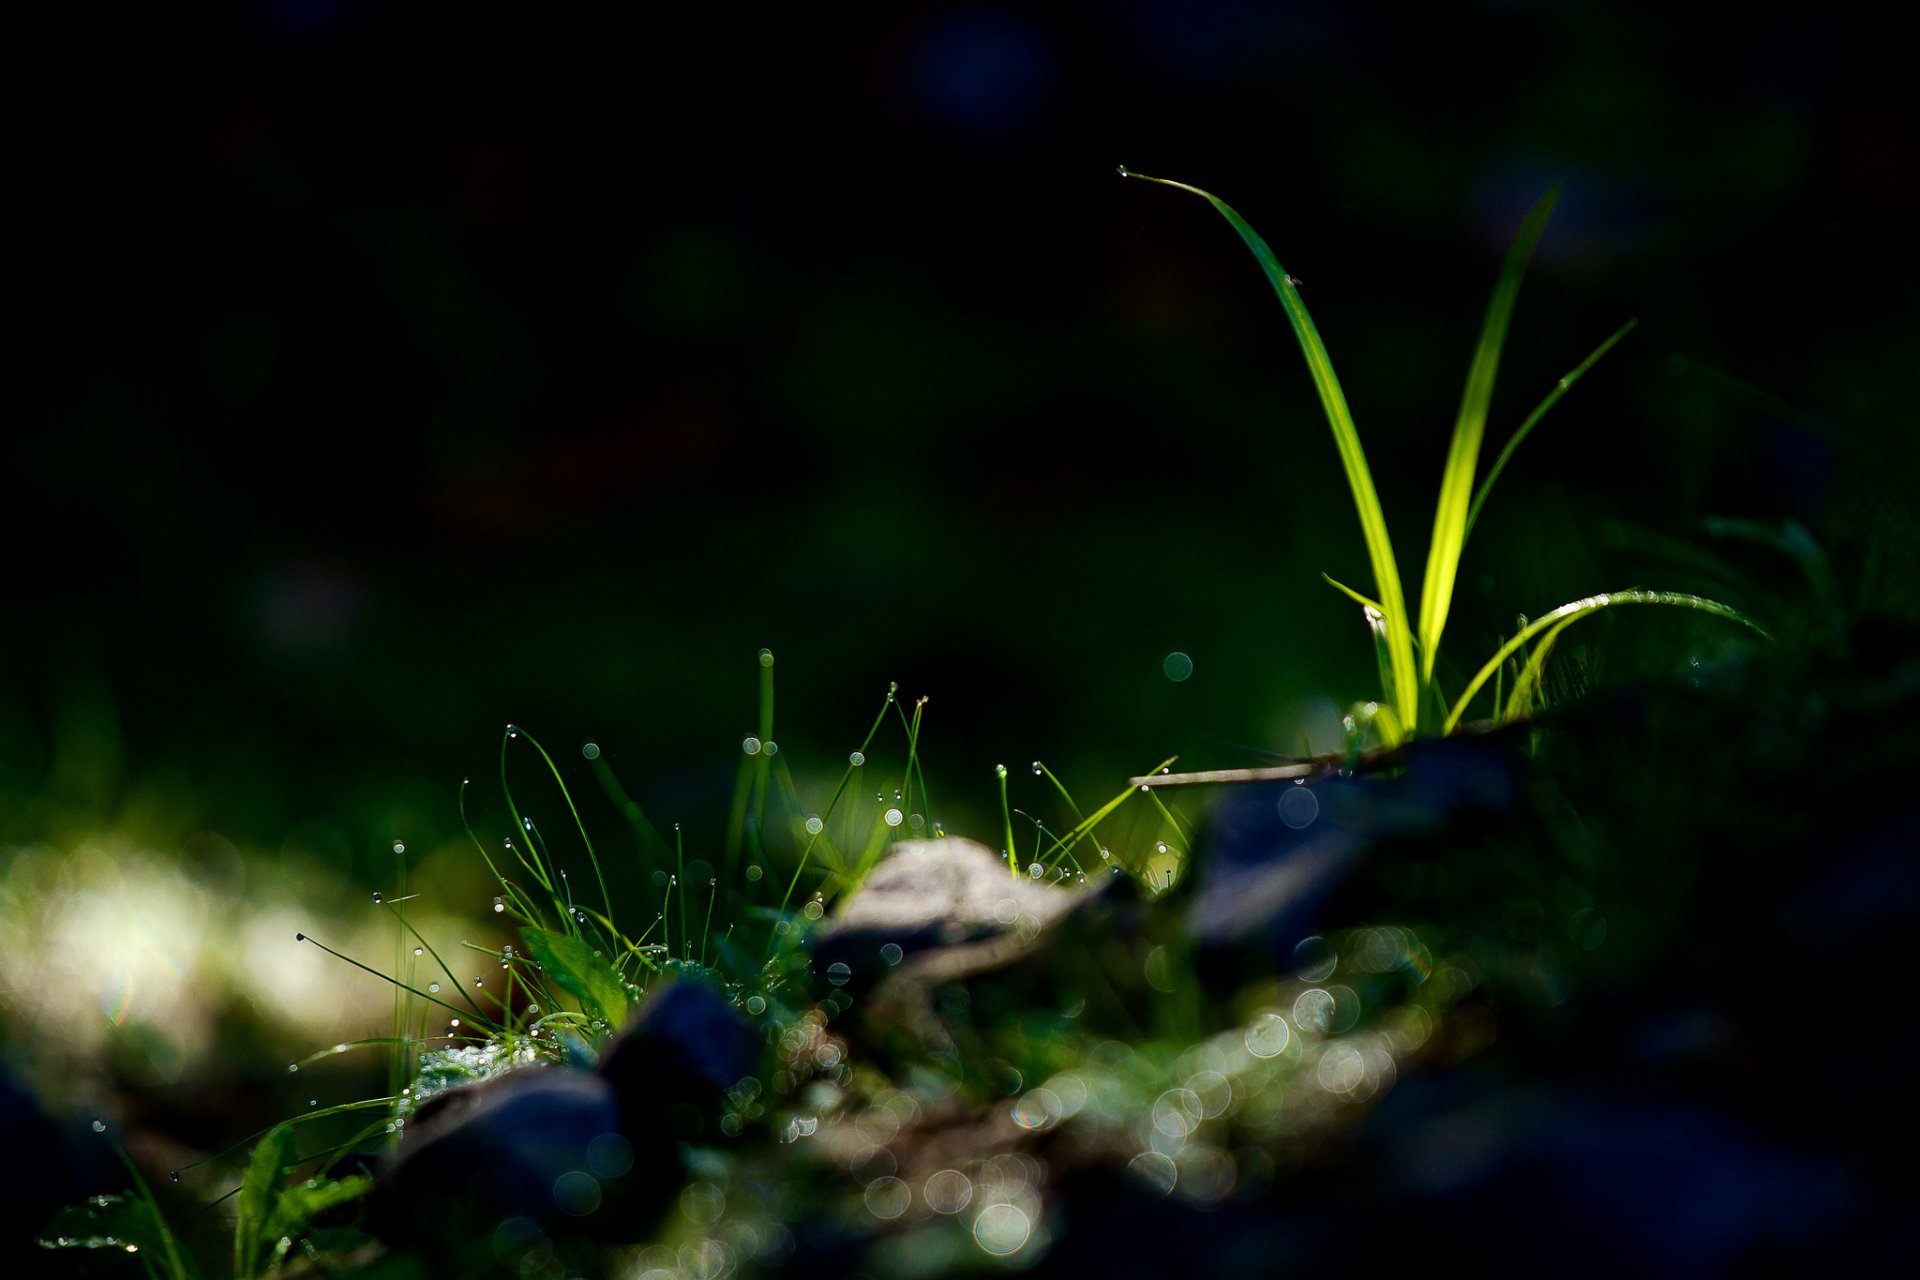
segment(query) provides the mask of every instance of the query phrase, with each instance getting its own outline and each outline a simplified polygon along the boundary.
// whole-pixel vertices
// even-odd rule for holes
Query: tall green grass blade
[[[1189,192],[1207,200],[1236,229],[1254,255],[1280,299],[1299,342],[1324,409],[1351,490],[1376,583],[1390,660],[1391,680],[1387,693],[1406,723],[1413,724],[1418,708],[1418,692],[1411,626],[1383,512],[1350,409],[1321,338],[1293,282],[1265,242],[1234,209],[1210,193],[1186,184],[1120,169],[1120,173]]]
[[[1421,598],[1418,638],[1421,649],[1420,681],[1423,687],[1430,683],[1450,607],[1464,541],[1477,464],[1501,354],[1524,272],[1558,197],[1555,189],[1536,203],[1511,247],[1498,277],[1467,378],[1443,474]]]
[[[1523,421],[1498,455],[1477,488],[1468,511],[1462,541],[1469,537],[1480,512],[1494,485],[1515,452],[1542,418],[1592,367],[1637,326],[1637,319],[1632,319],[1619,328],[1582,362],[1557,382],[1555,386]]]
[[[1772,639],[1765,628],[1742,612],[1720,602],[1680,593],[1636,589],[1592,596],[1563,605],[1532,621],[1500,647],[1469,683],[1455,703],[1442,728],[1442,733],[1449,733],[1456,727],[1473,698],[1507,660],[1542,633],[1557,629],[1562,622],[1578,619],[1612,606],[1646,604],[1663,605],[1698,610],[1736,622],[1751,629],[1764,638]]]

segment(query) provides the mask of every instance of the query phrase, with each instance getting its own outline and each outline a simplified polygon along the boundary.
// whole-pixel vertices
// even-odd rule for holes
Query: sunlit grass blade
[[[1591,596],[1565,604],[1530,622],[1504,644],[1471,680],[1455,703],[1442,729],[1443,733],[1451,732],[1459,722],[1473,698],[1502,665],[1536,637],[1550,630],[1557,631],[1561,623],[1584,617],[1611,606],[1645,604],[1664,605],[1698,610],[1736,622],[1751,629],[1764,638],[1772,638],[1765,628],[1742,612],[1720,602],[1681,593],[1641,590],[1637,589]]]
[[[1576,367],[1557,382],[1555,386],[1522,422],[1495,459],[1476,490],[1468,510],[1462,543],[1469,537],[1481,510],[1497,480],[1516,451],[1537,424],[1580,379],[1619,342],[1637,326],[1637,319],[1631,319],[1618,329]]]
[[[1502,350],[1526,266],[1557,200],[1557,189],[1551,191],[1534,206],[1511,247],[1497,279],[1465,385],[1441,483],[1427,565],[1421,593],[1418,638],[1421,649],[1420,679],[1423,686],[1430,683],[1450,608],[1474,487],[1474,478]]]
[[[1189,192],[1207,200],[1236,229],[1258,261],[1281,302],[1299,342],[1324,409],[1350,487],[1374,576],[1384,623],[1392,678],[1388,695],[1407,723],[1412,724],[1418,707],[1417,677],[1413,653],[1413,634],[1386,522],[1353,418],[1327,352],[1308,311],[1293,282],[1266,243],[1234,209],[1210,193],[1187,184],[1131,172],[1123,167],[1120,173]]]

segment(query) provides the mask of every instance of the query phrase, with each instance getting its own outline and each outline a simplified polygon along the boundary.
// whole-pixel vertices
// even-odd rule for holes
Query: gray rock
[[[864,985],[895,969],[931,981],[949,980],[1009,963],[1027,953],[1042,934],[1100,891],[1101,885],[1067,887],[1011,873],[1006,862],[984,846],[962,837],[901,843],[870,872],[861,888],[813,934],[817,970],[841,985]]]

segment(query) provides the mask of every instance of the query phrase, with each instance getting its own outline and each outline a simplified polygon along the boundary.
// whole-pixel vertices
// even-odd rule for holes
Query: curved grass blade
[[[1187,184],[1136,173],[1123,168],[1120,174],[1179,189],[1205,198],[1236,229],[1256,258],[1281,301],[1299,342],[1324,408],[1351,491],[1376,582],[1385,629],[1392,679],[1387,694],[1407,724],[1413,724],[1418,702],[1412,631],[1385,519],[1351,412],[1324,345],[1296,287],[1266,243],[1234,209],[1210,193]]]
[[[1520,425],[1501,451],[1478,486],[1468,510],[1462,542],[1470,535],[1480,512],[1494,485],[1514,453],[1536,425],[1567,391],[1621,340],[1637,326],[1637,319],[1630,319],[1557,383]]]
[[[1442,733],[1450,733],[1456,727],[1472,699],[1503,664],[1537,636],[1550,630],[1557,630],[1561,623],[1583,617],[1612,606],[1635,604],[1651,604],[1687,608],[1709,613],[1746,626],[1764,638],[1771,639],[1770,633],[1757,622],[1738,610],[1719,602],[1682,593],[1640,590],[1636,589],[1592,596],[1563,605],[1532,621],[1504,644],[1487,662],[1469,683],[1455,703],[1442,728]]]
[[[1464,541],[1478,458],[1502,349],[1527,264],[1557,200],[1557,188],[1548,192],[1532,209],[1510,249],[1496,281],[1465,386],[1443,474],[1420,603],[1418,638],[1421,649],[1420,681],[1423,687],[1430,683],[1450,607]]]

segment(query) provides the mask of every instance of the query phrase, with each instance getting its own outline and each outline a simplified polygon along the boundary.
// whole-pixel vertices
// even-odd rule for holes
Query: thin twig
[[[1339,771],[1368,772],[1398,766],[1409,747],[1422,740],[1414,739],[1389,748],[1375,748],[1355,754],[1344,752],[1329,753],[1293,760],[1276,766],[1152,774],[1129,778],[1129,785],[1145,788],[1155,788],[1299,780]],[[1521,721],[1499,722],[1485,720],[1459,725],[1452,736],[1484,734],[1525,723]]]

